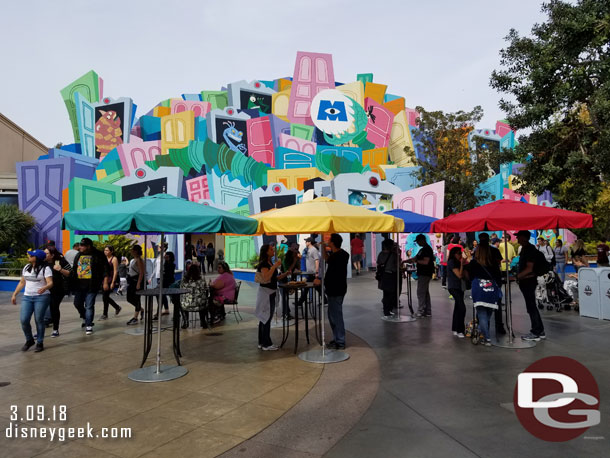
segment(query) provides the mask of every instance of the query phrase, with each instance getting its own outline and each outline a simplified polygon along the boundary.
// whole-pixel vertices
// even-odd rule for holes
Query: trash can
[[[610,320],[610,268],[605,267],[603,268],[599,268],[600,272],[599,274],[600,288],[601,319]]]
[[[590,317],[600,319],[601,317],[600,290],[599,274],[602,269],[600,268],[580,268],[578,272],[579,307],[580,312],[580,316]]]

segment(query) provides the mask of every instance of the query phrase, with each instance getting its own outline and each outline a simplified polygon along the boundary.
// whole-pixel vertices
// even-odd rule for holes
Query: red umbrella
[[[593,226],[592,215],[550,207],[534,205],[514,200],[503,199],[435,221],[431,226],[431,232],[460,232],[497,231],[531,229],[554,229],[563,228],[567,229],[582,228],[589,228]]]

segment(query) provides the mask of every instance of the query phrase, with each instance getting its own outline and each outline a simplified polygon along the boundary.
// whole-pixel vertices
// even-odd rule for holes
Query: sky
[[[494,128],[496,120],[505,118],[498,106],[500,95],[488,85],[491,72],[499,66],[499,51],[506,46],[504,38],[512,27],[527,36],[533,24],[545,21],[539,0],[513,0],[509,2],[493,0],[374,0],[263,0],[251,1],[221,0],[131,0],[94,2],[78,0],[3,1],[0,19],[0,111],[48,147],[73,142],[71,127],[60,90],[88,71],[94,70],[104,79],[104,97],[131,97],[138,106],[137,116],[144,114],[161,100],[203,90],[217,90],[228,83],[240,80],[268,80],[292,75],[297,51],[332,53],[336,80],[346,83],[356,80],[356,73],[374,73],[374,82],[387,84],[389,93],[404,96],[408,107],[422,106],[428,110],[458,111],[481,105],[486,115],[479,126]]]

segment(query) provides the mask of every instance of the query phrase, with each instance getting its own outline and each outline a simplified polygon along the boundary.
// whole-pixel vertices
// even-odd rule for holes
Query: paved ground
[[[610,323],[578,317],[575,313],[543,312],[548,339],[534,348],[520,351],[476,346],[450,336],[451,301],[437,283],[432,284],[433,317],[399,325],[381,321],[380,294],[370,273],[351,280],[345,306],[350,361],[323,367],[301,362],[292,354],[292,347],[273,354],[261,354],[256,348],[255,319],[246,313],[246,323],[228,323],[217,337],[190,330],[183,339],[184,362],[191,372],[181,380],[160,384],[137,384],[126,379],[126,374],[138,366],[142,338],[124,334],[124,316],[98,325],[94,336],[84,337],[70,303],[62,306],[67,315],[65,332],[57,342],[48,338],[47,350],[40,354],[18,352],[22,342],[16,307],[8,305],[8,295],[0,292],[0,379],[13,382],[0,390],[0,424],[7,425],[11,404],[68,404],[69,425],[91,421],[96,428],[114,425],[131,426],[136,433],[131,441],[77,440],[62,445],[44,440],[0,439],[1,456],[84,457],[189,456],[268,457],[446,457],[608,456],[610,452],[610,409],[605,401],[610,394]],[[518,373],[536,360],[549,355],[566,355],[586,364],[597,380],[601,394],[602,423],[574,441],[556,444],[540,441],[525,431],[512,411],[512,395]],[[515,327],[519,332],[529,329],[520,294],[515,293]],[[255,289],[246,285],[241,296],[242,310],[251,311]]]

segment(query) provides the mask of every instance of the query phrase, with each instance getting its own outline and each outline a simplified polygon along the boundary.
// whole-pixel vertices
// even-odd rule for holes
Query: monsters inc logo
[[[354,100],[336,89],[328,89],[319,92],[312,100],[310,108],[310,113],[311,119],[314,125],[323,132],[326,142],[333,145],[338,145],[347,143],[351,141],[357,144],[366,141],[366,133],[364,133],[368,120],[366,113],[363,107]]]

